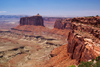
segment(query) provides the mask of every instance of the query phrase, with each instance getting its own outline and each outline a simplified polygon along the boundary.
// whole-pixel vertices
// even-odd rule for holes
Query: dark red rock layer
[[[70,32],[68,38],[68,44],[67,49],[68,53],[72,53],[72,54],[71,58],[74,59],[76,59],[78,62],[85,61],[85,62],[91,59],[95,59],[96,58],[96,54],[93,49],[86,44],[85,43],[84,38],[76,34],[75,36],[72,32]]]
[[[96,25],[96,26],[100,24],[100,19],[96,18],[97,17],[93,17],[91,18],[74,18],[70,21],[72,21],[71,26],[72,31],[69,33],[68,40],[68,44],[67,49],[68,53],[71,53],[72,54],[71,58],[74,59],[75,59],[79,62],[78,63],[82,61],[86,61],[85,62],[91,59],[95,59],[99,54],[99,51],[95,49],[97,47],[95,41],[93,41],[94,39],[89,36],[94,36],[98,39],[100,39],[100,28],[96,27],[93,26]],[[87,33],[88,37],[84,35],[86,34],[83,33]]]
[[[70,22],[71,24],[70,19],[64,19],[66,20],[61,19],[57,19],[54,25],[54,28],[62,29],[66,29],[70,28],[71,25]]]
[[[42,16],[33,16],[31,17],[24,17],[20,18],[20,25],[32,25],[39,26],[37,25],[44,26],[44,24]]]

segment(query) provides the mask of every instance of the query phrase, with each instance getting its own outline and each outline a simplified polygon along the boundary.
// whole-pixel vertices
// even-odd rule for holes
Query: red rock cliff
[[[61,19],[57,19],[54,25],[54,28],[61,29],[71,28],[70,27],[71,23],[70,25],[70,19],[63,19],[65,20]]]
[[[30,17],[24,17],[20,18],[20,25],[32,25],[39,26],[37,25],[44,26],[44,24],[42,16],[38,15]]]
[[[98,56],[100,56],[100,51],[97,51],[100,49],[99,44],[100,46],[100,39],[99,41],[100,37],[100,33],[99,32],[100,28],[97,26],[93,26],[95,25],[99,25],[99,19],[98,19],[95,17],[91,18],[76,18],[72,19],[72,23],[71,26],[72,30],[69,34],[68,39],[68,44],[67,49],[68,53],[71,53],[72,54],[71,58],[74,59],[75,59],[79,62],[78,63],[82,61],[86,61],[85,62],[91,59],[94,59]]]
[[[79,29],[75,30],[77,29],[73,29],[76,27],[73,27],[73,21],[70,26],[71,26],[71,30],[70,28],[68,32],[65,33],[68,34],[68,39],[67,37],[68,43],[69,44],[64,45],[53,50],[50,55],[51,57],[51,58],[46,64],[44,67],[66,67],[74,64],[78,64],[82,61],[86,62],[87,61],[91,59],[95,59],[97,56],[100,56],[100,50],[99,50],[100,48],[99,43],[94,41],[94,39],[92,39],[93,37],[91,39],[91,34],[87,32],[85,32],[85,33],[81,31],[79,33]],[[65,20],[58,20],[58,22],[57,20],[55,24],[56,26],[54,27],[60,29],[58,30],[62,29],[66,29],[64,26],[63,28],[64,24],[62,22]],[[78,30],[78,34],[77,32]],[[88,36],[85,36],[86,35]]]
[[[86,61],[85,62],[91,59],[95,59],[98,54],[97,53],[95,49],[94,48],[96,47],[95,44],[93,44],[91,39],[85,38],[77,34],[73,34],[71,31],[69,34],[68,40],[68,44],[67,49],[68,53],[69,53],[73,54],[71,56],[72,59],[76,59],[78,62],[78,63],[82,61]]]

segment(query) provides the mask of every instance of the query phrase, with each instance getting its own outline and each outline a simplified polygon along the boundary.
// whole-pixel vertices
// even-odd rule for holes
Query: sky
[[[0,0],[0,15],[32,15],[30,16],[35,15],[38,13],[43,16],[50,16],[63,17],[67,17],[78,16],[76,17],[81,16],[94,16],[99,15],[100,17],[100,0]]]

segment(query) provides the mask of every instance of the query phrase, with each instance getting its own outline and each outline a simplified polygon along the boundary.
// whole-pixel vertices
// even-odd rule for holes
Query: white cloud
[[[8,11],[0,11],[0,13],[3,13]]]

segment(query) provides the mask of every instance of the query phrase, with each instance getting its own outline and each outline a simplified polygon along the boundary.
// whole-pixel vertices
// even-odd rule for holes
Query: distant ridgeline
[[[28,15],[0,15],[0,19],[6,18],[4,19],[10,18],[8,19],[13,18],[17,18],[15,19],[23,17],[28,17]]]
[[[38,13],[36,16],[26,17],[24,17],[20,18],[20,25],[32,25],[39,26],[37,25],[44,26],[44,24],[42,16],[41,17]]]

